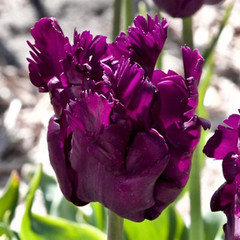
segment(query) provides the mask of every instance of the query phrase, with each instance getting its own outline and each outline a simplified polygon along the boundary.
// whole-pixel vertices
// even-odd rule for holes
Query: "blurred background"
[[[79,32],[89,29],[93,35],[99,34],[108,36],[108,41],[111,41],[111,37],[113,13],[113,0],[64,0],[0,0],[0,130],[0,194],[11,171],[16,168],[22,177],[28,169],[36,167],[37,163],[41,162],[46,172],[51,173],[46,142],[46,131],[49,119],[53,114],[49,101],[49,94],[38,93],[37,89],[30,82],[28,78],[28,68],[26,59],[29,55],[29,48],[26,41],[32,41],[29,31],[36,21],[45,16],[56,17],[65,34],[71,39],[75,26]],[[204,102],[209,112],[213,132],[216,127],[226,116],[235,112],[240,108],[240,1],[236,1],[227,25],[224,29],[217,45],[215,55],[215,71]],[[225,8],[231,0],[226,0],[223,4],[216,6],[205,6],[194,16],[195,46],[201,50],[207,47],[212,37],[217,33]],[[181,20],[172,18],[162,13],[170,23],[167,42],[164,49],[163,64],[163,70],[173,69],[181,75],[183,71],[180,52],[181,40]],[[203,171],[202,183],[205,206],[209,209],[209,200],[215,189],[223,182],[220,172],[222,168],[210,159]],[[184,211],[189,211],[185,201],[180,201],[180,208]],[[23,180],[20,191],[25,192],[27,187]],[[152,9],[152,1],[145,1],[149,9]],[[154,13],[150,11],[151,16]]]

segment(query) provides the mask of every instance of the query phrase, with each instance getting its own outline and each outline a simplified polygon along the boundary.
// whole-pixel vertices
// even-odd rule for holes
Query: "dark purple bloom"
[[[240,147],[239,143],[240,137],[240,114],[233,114],[227,119],[223,122],[228,126],[219,125],[213,136],[209,139],[204,149],[204,153],[208,156],[217,159],[222,159],[223,174],[226,181],[214,194],[211,200],[211,207],[212,211],[222,211],[226,214],[227,218],[227,224],[224,225],[225,237],[226,240],[240,240]]]
[[[134,21],[135,26],[129,28],[128,34],[121,33],[113,43],[107,44],[105,36],[98,36],[94,37],[87,31],[80,34],[75,31],[73,44],[64,36],[56,20],[52,18],[44,18],[37,22],[31,32],[35,40],[34,44],[29,43],[32,50],[29,62],[30,78],[33,84],[42,91],[49,92],[55,112],[49,123],[48,134],[48,144],[51,163],[56,173],[62,191],[67,199],[77,205],[83,205],[96,200],[121,216],[136,221],[156,218],[166,206],[175,200],[188,180],[192,154],[199,140],[201,124],[206,128],[209,124],[196,116],[195,112],[198,102],[198,93],[197,89],[203,63],[203,59],[197,50],[192,51],[187,47],[182,48],[185,76],[183,77],[172,71],[165,73],[160,70],[154,70],[155,64],[166,39],[168,23],[164,19],[159,24],[157,15],[153,20],[149,15],[146,19],[141,16],[136,17]]]
[[[173,17],[177,17],[182,18],[186,17],[191,16],[200,9],[203,5],[204,4],[215,4],[219,3],[224,0],[154,0],[155,4],[159,7],[160,10],[166,12]]]

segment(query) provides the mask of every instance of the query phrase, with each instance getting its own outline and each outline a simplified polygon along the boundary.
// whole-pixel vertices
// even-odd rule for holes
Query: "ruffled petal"
[[[236,130],[239,128],[240,122],[240,115],[238,114],[233,114],[229,116],[227,120],[226,118],[223,122],[229,126],[230,127]]]
[[[99,162],[109,171],[110,171],[115,175],[122,173],[125,169],[125,163],[124,159],[131,132],[131,126],[125,121],[120,122],[122,123],[110,125],[110,114],[113,108],[113,103],[109,103],[103,96],[96,94],[92,95],[88,95],[79,101],[70,103],[69,124],[72,131],[72,140],[71,144],[72,148],[70,154],[70,161],[73,169],[78,172],[82,167],[83,161],[92,161]]]
[[[189,153],[193,152],[199,141],[201,132],[201,126],[199,122],[197,117],[191,119],[186,123],[189,125],[184,124],[184,126],[183,126],[178,123],[174,123],[167,128],[166,131],[166,137],[171,145],[175,148],[180,149],[184,152],[189,152]]]
[[[235,179],[238,174],[239,174],[240,170],[240,159],[239,155],[232,155],[232,153],[229,153],[223,160],[222,166],[223,170],[223,174],[227,182],[228,183],[232,183]]]
[[[157,14],[153,20],[148,14],[147,20],[141,16],[137,16],[134,20],[135,27],[129,27],[128,36],[123,33],[110,45],[110,49],[113,55],[116,59],[120,59],[124,56],[126,58],[130,58],[131,63],[137,63],[145,70],[145,74],[149,77],[151,77],[158,57],[161,51],[166,39],[167,35],[167,28],[168,24],[164,18],[161,23],[159,23]]]
[[[211,207],[212,211],[222,211],[226,214],[227,218],[227,223],[223,227],[225,234],[225,240],[235,240],[240,239],[240,174],[239,175],[240,169],[239,144],[239,138],[240,134],[239,127],[239,115],[233,113],[230,117],[223,122],[230,127],[219,125],[213,136],[209,139],[203,150],[206,155],[218,159],[223,159],[222,165],[224,178],[227,180],[214,194],[211,200]]]
[[[100,133],[104,127],[108,126],[110,122],[110,114],[112,110],[113,103],[109,103],[107,99],[103,95],[99,95],[96,93],[92,94],[84,93],[83,92],[82,97],[79,101],[72,101],[69,105],[69,111],[67,112],[70,120],[70,124],[72,128],[72,130],[79,129],[84,133]]]
[[[214,194],[212,197],[211,202],[211,210],[214,211],[224,211],[227,206],[227,205],[231,204],[234,198],[235,192],[235,183],[230,184],[224,183]]]
[[[184,66],[185,77],[186,79],[192,77],[196,83],[197,86],[198,84],[201,76],[204,60],[199,51],[199,50],[196,49],[192,51],[189,47],[185,46],[186,47],[182,47],[182,54]]]
[[[143,73],[144,75],[143,69],[139,68],[136,64],[132,66],[129,61],[122,59],[119,63],[118,67],[114,74],[111,70],[105,71],[105,79],[110,82],[111,86],[112,93],[114,98],[119,100],[122,105],[126,108],[126,112],[133,122],[137,129],[145,128],[149,128],[150,122],[150,114],[149,114],[151,106],[153,95],[154,90],[151,83],[144,79]]]
[[[83,84],[83,88],[87,89],[86,88],[86,79],[84,83],[84,78],[94,80],[98,82],[102,80],[103,70],[101,66],[101,61],[106,58],[109,57],[107,52],[108,46],[106,42],[106,37],[104,36],[98,35],[95,37],[92,36],[89,31],[83,31],[80,35],[75,29],[74,36],[74,44],[68,46],[68,54],[71,59],[68,64],[73,64],[74,68],[70,70],[78,72],[79,77],[75,78],[69,77],[69,81],[73,82],[74,79],[75,84]],[[71,73],[66,74],[72,74]]]
[[[223,184],[214,194],[211,200],[211,210],[214,211],[222,211],[226,214],[227,218],[227,222],[223,227],[225,234],[225,240],[239,240],[240,238],[240,231],[239,233],[240,225],[240,213],[239,202],[240,200],[239,189],[239,177],[238,175],[238,185],[234,182],[231,184]]]
[[[211,157],[217,159],[222,159],[229,153],[238,154],[238,150],[237,146],[238,140],[238,133],[236,130],[222,126],[220,125],[213,135],[208,141],[203,150],[204,153],[209,157]]]
[[[152,81],[155,85],[158,91],[158,94],[153,107],[154,109],[153,114],[157,121],[161,121],[165,129],[175,122],[182,121],[184,113],[185,113],[189,95],[188,91],[184,82],[184,79],[179,75],[171,71],[166,74],[159,70],[155,70],[152,79]]]
[[[62,31],[58,24],[57,20],[53,18],[43,18],[37,22],[31,30],[31,34],[35,40],[35,44],[28,43],[32,50],[31,55],[34,60],[28,59],[29,63],[30,79],[34,85],[38,87],[42,91],[48,91],[47,83],[51,78],[55,77],[59,78],[63,70],[61,66],[60,61],[66,58],[66,54],[64,48],[65,44],[69,43],[68,39],[64,36]]]

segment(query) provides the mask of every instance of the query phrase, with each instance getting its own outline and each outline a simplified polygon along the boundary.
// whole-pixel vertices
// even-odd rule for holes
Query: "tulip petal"
[[[184,112],[186,111],[186,107],[188,100],[188,94],[186,86],[183,78],[179,75],[172,73],[174,72],[169,72],[166,74],[159,70],[155,70],[152,78],[152,82],[154,83],[157,88],[158,92],[158,98],[155,106],[154,107],[154,114],[159,120],[160,118],[165,129],[166,128],[175,122],[181,121],[183,117]]]
[[[238,174],[239,174],[240,170],[240,159],[239,155],[232,155],[232,153],[229,153],[223,160],[223,161],[222,165],[224,178],[226,179],[227,183],[232,183],[235,179]]]
[[[128,173],[131,174],[141,174],[142,171],[148,171],[148,169],[153,167],[155,166],[157,162],[162,161],[162,172],[165,168],[167,163],[166,158],[164,158],[168,152],[168,148],[166,143],[164,139],[156,130],[152,129],[147,133],[143,132],[142,133],[138,133],[136,137],[135,138],[133,143],[129,149],[126,161],[126,168]],[[164,161],[161,160],[164,159]],[[158,173],[161,174],[161,172]]]
[[[73,130],[76,129],[80,129],[82,132],[87,133],[100,133],[104,127],[108,126],[110,122],[110,114],[112,110],[113,104],[114,103],[109,103],[107,99],[102,95],[98,95],[97,93],[93,94],[84,94],[83,92],[82,97],[79,101],[72,101],[69,105],[69,110],[68,114],[70,119],[71,119],[71,125]]]
[[[227,206],[227,205],[231,204],[234,198],[235,192],[235,183],[229,184],[224,183],[214,194],[212,197],[211,202],[211,210],[213,211],[217,211],[225,209]]]
[[[192,15],[199,10],[204,3],[204,0],[190,0],[192,1],[186,0],[167,0],[169,1],[163,0],[154,0],[155,4],[158,6],[161,11],[164,11],[171,15],[173,17],[181,17],[179,18],[187,17]]]
[[[238,142],[238,133],[237,131],[220,125],[213,135],[208,141],[203,150],[203,151],[208,157],[212,157],[216,159],[222,159],[229,153],[233,153],[237,154],[238,152],[237,144]]]
[[[114,173],[107,170],[102,164],[91,158],[84,162],[78,172],[78,178],[76,184],[81,191],[76,191],[77,198],[83,201],[99,201],[106,207],[123,217],[135,221],[143,221],[145,218],[145,210],[151,207],[155,204],[153,193],[155,186],[155,182],[163,168],[161,160],[159,162],[147,171],[143,171],[142,174],[130,175],[127,174],[123,175],[113,175]],[[167,161],[162,159],[163,162]]]
[[[204,60],[199,51],[199,50],[196,49],[192,51],[189,47],[185,46],[186,47],[182,47],[182,54],[184,66],[185,77],[186,79],[192,77],[198,86],[198,84],[201,76]]]
[[[154,90],[151,84],[143,78],[144,71],[136,65],[131,65],[128,59],[126,62],[123,58],[119,63],[119,65],[114,75],[112,71],[105,71],[106,77],[111,84],[112,91],[114,98],[119,100],[126,108],[126,112],[135,124],[138,129],[145,128],[149,127],[150,123],[149,113],[153,96],[153,92]]]
[[[187,182],[189,176],[191,164],[191,154],[184,154],[178,150],[174,150],[168,154],[171,156],[168,164],[166,168],[156,183],[155,192],[155,198],[156,202],[154,206],[146,211],[147,217],[149,219],[154,219],[159,216],[160,213],[171,203],[175,200],[180,193]]]
[[[229,116],[227,120],[226,118],[223,122],[229,126],[234,129],[238,129],[239,127],[240,119],[240,115],[236,114],[233,114]]]
[[[141,16],[137,16],[134,20],[135,27],[129,27],[128,36],[122,33],[110,46],[110,49],[116,59],[121,59],[123,55],[126,59],[130,57],[131,63],[137,63],[144,69],[147,76],[151,77],[158,57],[161,51],[166,39],[167,35],[167,28],[168,24],[164,18],[161,23],[158,22],[158,18],[157,14],[153,20],[148,14],[147,20]]]
[[[191,126],[185,128],[177,123],[175,123],[170,126],[166,129],[166,137],[171,145],[178,149],[182,149],[182,151],[189,152],[193,152],[199,141],[200,135],[200,124],[198,121],[197,117],[189,120],[188,123]]]
[[[57,22],[55,18],[43,18],[38,22],[37,22],[31,30],[31,33],[35,40],[34,46],[28,42],[29,45],[32,49],[31,55],[34,56],[34,61],[29,60],[29,65],[30,79],[35,86],[39,87],[41,91],[48,91],[47,83],[51,78],[55,77],[59,78],[63,70],[61,66],[60,61],[67,57],[66,56],[64,48],[64,45],[68,43],[68,38],[63,35],[62,31]]]
[[[55,117],[52,117],[49,122],[48,133],[47,137],[48,143],[49,155],[51,164],[56,174],[61,190],[66,198],[70,201],[74,202],[77,205],[84,205],[88,203],[80,200],[75,200],[74,193],[72,183],[72,178],[73,180],[75,174],[73,170],[69,168],[69,164],[66,157],[64,150],[64,145],[61,126],[60,125]]]
[[[50,160],[58,179],[62,192],[69,201],[81,206],[96,200],[120,216],[134,221],[153,220],[177,197],[187,182],[190,171],[192,153],[200,137],[200,127],[208,127],[208,122],[196,116],[196,109],[198,102],[198,95],[197,86],[200,78],[203,59],[197,50],[192,51],[186,47],[182,48],[185,78],[170,70],[166,74],[160,70],[154,70],[156,62],[167,36],[168,22],[164,19],[159,24],[157,14],[153,19],[148,15],[146,19],[141,16],[137,16],[134,21],[134,26],[129,28],[128,34],[121,33],[113,43],[107,43],[105,36],[92,36],[88,30],[78,33],[75,29],[73,44],[64,36],[56,20],[52,18],[45,18],[36,23],[31,32],[35,40],[34,45],[30,43],[32,59],[28,59],[31,81],[42,91],[49,91],[51,101],[56,115],[50,119],[48,131],[48,143]],[[228,180],[233,180],[231,175],[235,172],[235,167],[225,171]],[[230,125],[236,125],[236,118],[228,119]],[[232,157],[225,165],[229,167]],[[238,134],[240,130],[230,129]]]

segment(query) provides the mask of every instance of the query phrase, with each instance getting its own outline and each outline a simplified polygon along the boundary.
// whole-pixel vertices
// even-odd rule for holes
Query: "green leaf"
[[[188,231],[182,218],[175,209],[171,206],[168,208],[169,226],[170,224],[169,229],[168,240],[187,240],[188,238]]]
[[[77,215],[79,211],[78,207],[77,207],[66,199],[67,198],[63,197],[61,192],[60,191],[56,193],[57,197],[56,196],[55,201],[52,202],[50,214],[56,216],[72,221],[76,222],[77,220]]]
[[[113,17],[112,34],[112,40],[113,40],[119,35],[121,28],[121,20],[122,10],[121,12],[122,8],[122,0],[114,0],[114,4],[113,6],[114,10]]]
[[[7,184],[6,185],[3,195],[0,198],[0,222],[2,222],[3,221],[6,214],[8,214],[8,224],[10,223],[14,215],[16,207],[18,202],[19,196],[19,177],[16,171],[13,171],[11,174]],[[0,228],[0,236],[2,235],[2,231]]]
[[[105,236],[102,232],[95,228],[89,225],[85,224],[78,224],[60,218],[56,218],[48,216],[42,216],[35,214],[31,212],[35,192],[37,189],[41,178],[42,172],[42,167],[40,166],[33,177],[29,189],[26,200],[26,207],[25,212],[23,216],[20,233],[21,240],[50,240],[48,239],[55,240],[67,240],[65,239],[71,240],[75,239],[88,240],[104,240]]]
[[[187,229],[181,217],[172,206],[171,206],[164,210],[158,218],[152,221],[146,220],[140,223],[137,223],[127,220],[124,221],[124,229],[128,240],[144,240],[148,239],[155,240],[187,240],[188,236]]]
[[[124,31],[127,32],[129,27],[130,26],[132,25],[134,17],[134,1],[132,0],[124,0],[122,1],[123,5],[123,17],[124,27]]]
[[[1,237],[1,239],[6,240],[18,240],[20,239],[17,232],[16,232],[11,229],[9,224],[10,224],[11,211],[8,210],[4,215],[3,220],[4,221],[0,222],[0,230],[2,234]]]
[[[204,101],[207,90],[210,85],[212,77],[214,73],[215,67],[214,56],[212,55],[208,60],[208,61],[204,66],[203,70],[204,70],[202,78],[199,85],[199,104],[197,110],[198,115],[204,118],[208,118],[208,113],[204,106]]]
[[[209,213],[205,216],[204,217],[204,230],[205,240],[212,240],[216,239],[217,236],[221,236],[222,232],[223,232],[222,227],[223,225],[226,221],[226,219],[222,213],[219,212],[215,213],[217,212],[211,213],[213,212]]]
[[[41,179],[39,185],[42,191],[46,209],[48,214],[63,218],[72,221],[76,221],[76,217],[78,212],[78,207],[77,207],[63,197],[56,180],[55,178],[43,172],[42,173]]]
[[[56,240],[74,240],[78,239],[85,240],[105,240],[105,235],[97,229],[89,225],[85,224],[78,224],[60,218],[56,218],[47,216],[43,216],[32,214],[32,218],[28,220],[28,225],[30,228],[24,230],[27,230],[24,235],[21,235],[21,239],[24,240],[30,239],[33,240],[49,240],[47,239]]]
[[[143,240],[149,239],[154,240],[159,239],[163,240],[167,240],[168,232],[169,225],[166,217],[164,213],[163,215],[165,216],[160,218],[160,217],[155,220],[151,221],[146,220],[140,223],[136,223],[128,220],[124,220],[124,229],[128,240],[136,240],[134,239]]]
[[[56,195],[58,191],[58,187],[57,182],[54,177],[50,176],[43,172],[42,171],[41,180],[40,178],[40,183],[39,185],[43,193],[43,196],[46,208],[48,214],[50,214],[53,201],[56,199]]]
[[[96,202],[92,203],[91,204],[91,205],[93,212],[88,220],[88,223],[96,227],[102,231],[106,231],[106,227],[107,223],[106,222],[107,216],[107,212],[105,208],[100,203]]]
[[[0,225],[0,230],[3,234],[2,233],[1,239],[6,240],[20,240],[20,239],[17,232],[14,231],[9,228],[9,226],[4,223],[1,222]]]

